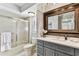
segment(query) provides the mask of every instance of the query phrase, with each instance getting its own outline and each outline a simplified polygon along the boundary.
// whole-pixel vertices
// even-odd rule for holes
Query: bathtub
[[[23,46],[24,48],[25,44],[21,44],[21,45],[16,46],[18,47],[10,48],[12,49],[4,52],[2,52],[1,51],[0,56],[15,56],[20,53],[24,51]]]

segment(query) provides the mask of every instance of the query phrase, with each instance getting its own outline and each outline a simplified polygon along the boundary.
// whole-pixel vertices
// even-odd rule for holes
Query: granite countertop
[[[39,37],[36,39],[41,40],[54,43],[63,45],[75,48],[78,48],[79,50],[79,38],[68,37],[68,41],[67,39],[66,41],[64,37],[52,36],[48,36],[50,37]]]

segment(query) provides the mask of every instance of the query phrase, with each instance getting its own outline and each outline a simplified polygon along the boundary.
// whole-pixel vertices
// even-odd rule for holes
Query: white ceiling
[[[15,4],[20,7],[21,7],[25,4],[27,3],[13,3]]]
[[[35,4],[36,3],[13,3],[18,7],[18,9],[19,7],[21,12],[27,9]]]
[[[22,12],[34,5],[34,3],[0,3],[0,15],[13,17],[23,17],[23,15],[21,15]]]
[[[0,3],[0,6],[6,7],[15,11],[18,10],[16,11],[21,12],[27,9],[35,4],[36,3]]]

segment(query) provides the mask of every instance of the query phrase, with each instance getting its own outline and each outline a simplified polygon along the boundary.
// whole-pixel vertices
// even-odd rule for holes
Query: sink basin
[[[70,37],[66,38],[69,40],[67,41],[76,42],[74,43],[79,43],[79,38]]]
[[[79,38],[71,37],[67,37],[67,39],[66,41],[64,36],[45,36],[47,37],[42,37],[47,40],[52,40],[63,41],[70,42],[79,43]]]

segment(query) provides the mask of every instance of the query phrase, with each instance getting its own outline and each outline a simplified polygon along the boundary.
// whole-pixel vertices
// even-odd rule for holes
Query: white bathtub
[[[11,49],[11,50],[3,52],[0,53],[0,56],[15,56],[25,50],[23,48],[25,44],[21,44],[23,45],[20,45]]]

